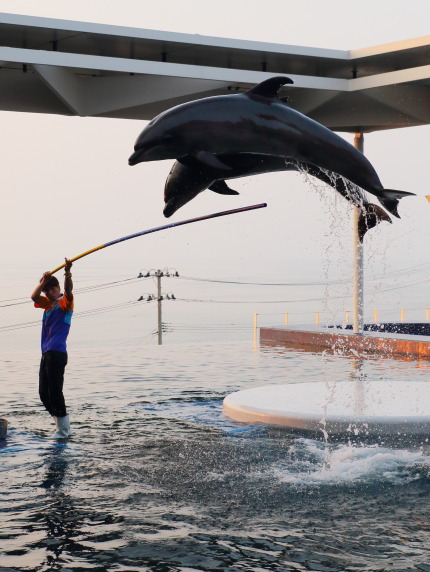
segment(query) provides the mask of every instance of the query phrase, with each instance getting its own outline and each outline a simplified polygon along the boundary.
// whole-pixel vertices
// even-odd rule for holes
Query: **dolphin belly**
[[[225,177],[225,169],[217,169],[203,165],[194,158],[184,158],[185,165],[179,162],[175,162],[166,180],[165,189],[165,207],[163,213],[166,217],[170,217],[179,209],[207,188],[222,194],[239,194],[227,186],[224,179],[228,180],[257,174],[261,174],[278,171],[303,171],[317,178],[332,187],[347,200],[359,208],[358,232],[360,241],[362,241],[366,232],[382,221],[392,222],[390,218],[382,208],[367,201],[365,194],[361,189],[339,176],[321,169],[314,165],[293,160],[263,155],[250,154],[224,155],[217,156],[219,160],[229,166],[230,170],[229,176]]]

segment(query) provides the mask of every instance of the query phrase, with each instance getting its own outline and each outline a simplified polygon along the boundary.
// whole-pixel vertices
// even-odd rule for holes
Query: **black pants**
[[[39,374],[39,393],[42,403],[50,414],[57,417],[62,417],[67,415],[63,393],[64,373],[67,362],[67,353],[52,350],[44,353],[41,359]]]

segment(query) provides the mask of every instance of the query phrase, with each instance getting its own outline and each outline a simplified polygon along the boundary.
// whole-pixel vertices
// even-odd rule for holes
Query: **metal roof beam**
[[[279,92],[280,98],[293,107],[332,129],[342,131],[369,131],[430,123],[430,36],[357,50],[342,51],[204,36],[16,15],[0,13],[0,100],[0,110],[149,120],[170,107],[206,96],[226,94],[245,90],[274,75],[287,75],[294,81],[293,85],[284,86]]]
[[[85,70],[153,75],[180,77],[185,78],[229,82],[233,84],[243,83],[253,85],[273,76],[274,73],[203,66],[118,58],[44,51],[5,47],[0,47],[0,58],[8,62],[23,63],[34,65],[38,64]],[[313,88],[346,91],[348,90],[348,80],[333,78],[288,74],[293,79],[295,87]]]
[[[372,88],[412,82],[430,79],[430,65],[418,67],[391,72],[390,72],[349,80],[348,91],[352,91],[363,90]]]
[[[22,27],[31,30],[31,28],[53,32],[57,31],[63,33],[71,32],[84,35],[105,36],[128,39],[163,41],[166,45],[173,44],[186,44],[197,47],[206,46],[223,49],[253,51],[300,56],[340,60],[349,60],[349,54],[348,50],[341,50],[292,45],[217,37],[195,34],[172,32],[112,25],[55,19],[6,13],[0,12],[0,24]]]
[[[227,82],[196,80],[155,76],[124,75],[112,77],[100,77],[93,81],[90,89],[85,90],[85,101],[86,114],[93,116],[143,105],[187,96],[201,95],[212,90],[227,87]]]
[[[61,67],[37,64],[33,64],[32,69],[39,75],[42,80],[50,89],[70,110],[74,114],[82,116],[86,115],[85,109],[82,79],[78,78],[75,74]]]

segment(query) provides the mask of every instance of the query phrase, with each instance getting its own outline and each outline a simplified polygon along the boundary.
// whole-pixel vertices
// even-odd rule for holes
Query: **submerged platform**
[[[402,356],[406,358],[430,358],[430,336],[422,335],[410,335],[397,333],[391,333],[387,331],[367,331],[361,335],[354,334],[352,330],[332,327],[328,328],[304,326],[300,326],[292,329],[286,327],[260,328],[260,341],[285,343],[291,346],[306,349],[330,349],[336,352],[358,355],[363,354],[382,354],[388,357]]]
[[[430,432],[430,383],[406,381],[359,381],[289,383],[284,385],[271,385],[253,388],[232,393],[224,399],[223,408],[224,414],[235,421],[282,426],[293,429],[347,436],[367,435],[400,436],[428,436]]]

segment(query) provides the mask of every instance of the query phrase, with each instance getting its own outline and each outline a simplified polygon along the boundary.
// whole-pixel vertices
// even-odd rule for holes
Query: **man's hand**
[[[73,285],[72,276],[70,270],[72,266],[72,261],[66,258],[65,259],[65,269],[64,290],[66,295],[69,299],[71,297],[73,289]]]
[[[31,296],[31,299],[37,304],[40,300],[42,292],[51,277],[51,271],[47,271],[43,273],[43,274],[38,285],[36,287]]]
[[[49,271],[45,271],[47,272],[44,272],[40,281],[40,283],[44,286],[51,277],[51,272]]]

